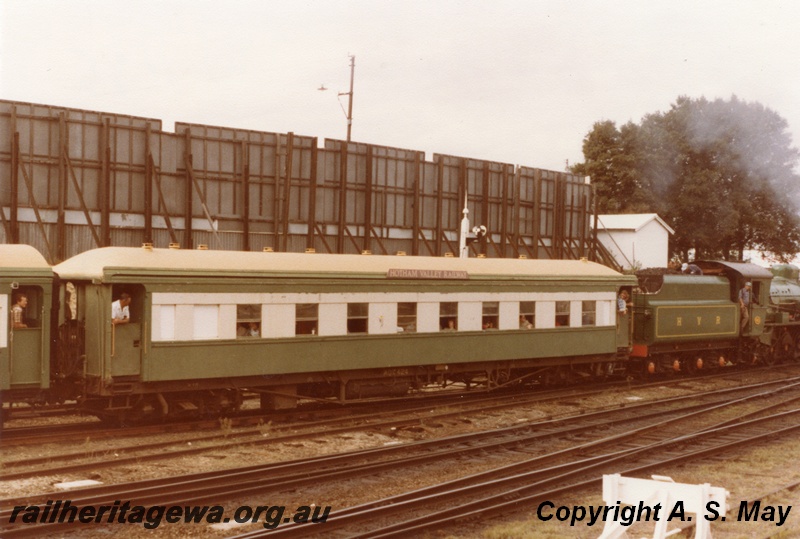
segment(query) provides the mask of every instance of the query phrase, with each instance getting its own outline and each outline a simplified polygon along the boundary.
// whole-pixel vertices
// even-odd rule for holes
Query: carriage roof
[[[0,270],[4,273],[9,273],[12,269],[14,273],[20,272],[41,274],[44,275],[52,275],[52,269],[40,252],[30,245],[20,244],[2,244],[0,247]]]
[[[551,260],[472,258],[465,259],[442,257],[252,252],[108,247],[83,252],[55,266],[54,270],[63,278],[103,281],[120,274],[152,275],[163,274],[178,274],[234,276],[284,275],[291,274],[326,277],[336,276],[385,277],[391,273],[400,278],[416,275],[421,279],[434,274],[438,278],[458,278],[465,275],[469,277],[519,279],[544,278],[553,279],[610,280],[631,279],[603,265],[583,260]]]

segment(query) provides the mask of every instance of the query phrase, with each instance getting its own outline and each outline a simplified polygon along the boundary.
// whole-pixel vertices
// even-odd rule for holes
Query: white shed
[[[656,213],[648,214],[634,214],[598,215],[597,238],[615,258],[620,265],[625,269],[656,267],[666,267],[668,262],[668,251],[669,235],[675,233]]]

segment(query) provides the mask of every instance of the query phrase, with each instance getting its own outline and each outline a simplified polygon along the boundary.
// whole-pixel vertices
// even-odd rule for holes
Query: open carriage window
[[[499,326],[499,302],[482,302],[482,329],[485,330],[497,329]]]
[[[318,304],[296,304],[295,335],[312,335],[317,334],[318,328]]]
[[[582,301],[582,326],[596,326],[596,301]]]
[[[458,302],[442,302],[440,305],[440,327],[442,331],[456,331],[458,327]]]
[[[237,338],[250,337],[261,337],[261,305],[257,304],[241,304],[237,306]]]
[[[416,332],[417,312],[417,304],[410,302],[400,302],[397,307],[398,331],[409,332]]]
[[[130,317],[130,322],[135,323],[140,323],[144,314],[145,290],[143,286],[139,284],[114,284],[112,288],[112,305],[109,305],[109,314],[112,315],[114,310],[114,302],[119,301],[125,296],[129,298],[128,309]]]
[[[535,326],[536,315],[535,306],[535,302],[531,301],[520,301],[520,312],[519,329],[533,329]]]
[[[366,303],[347,303],[347,329],[348,333],[368,333],[368,319],[369,305]]]
[[[20,286],[11,295],[10,317],[11,329],[17,329],[40,328],[43,309],[43,295],[41,287],[35,286]]]
[[[568,327],[570,324],[570,301],[556,301],[556,305],[555,322],[556,327]]]

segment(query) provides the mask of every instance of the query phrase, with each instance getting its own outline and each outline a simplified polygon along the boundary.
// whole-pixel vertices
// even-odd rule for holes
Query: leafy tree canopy
[[[680,97],[668,112],[646,115],[639,125],[630,122],[619,128],[611,121],[597,122],[583,140],[584,162],[571,167],[574,173],[591,176],[596,189],[599,213],[657,213],[676,230],[671,243],[671,251],[685,259],[691,249],[697,257],[722,257],[726,259],[741,259],[744,249],[766,250],[784,261],[800,251],[800,221],[798,214],[800,195],[800,177],[795,171],[800,153],[792,145],[787,122],[773,111],[757,103],[748,103],[733,97],[728,100]]]

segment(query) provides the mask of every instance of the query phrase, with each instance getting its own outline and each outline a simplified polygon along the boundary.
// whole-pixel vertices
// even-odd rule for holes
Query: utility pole
[[[350,79],[350,90],[346,93],[338,93],[339,96],[345,95],[349,96],[348,105],[348,110],[346,115],[347,121],[347,142],[351,142],[351,134],[352,124],[353,96],[354,78],[355,56],[350,54],[350,66],[351,70]]]

